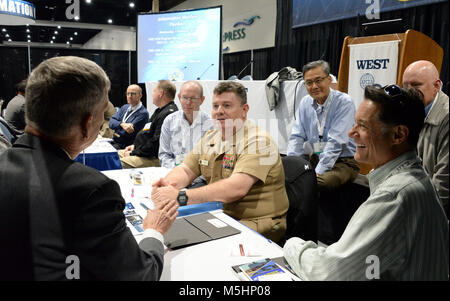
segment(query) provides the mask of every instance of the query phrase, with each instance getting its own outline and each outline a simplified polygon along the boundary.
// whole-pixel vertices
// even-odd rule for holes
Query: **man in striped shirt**
[[[364,100],[359,107],[356,116],[356,123],[348,134],[356,143],[355,159],[359,162],[370,163],[374,168],[368,175],[371,194],[367,200],[360,206],[351,219],[339,241],[325,248],[317,246],[314,242],[293,238],[287,241],[284,247],[284,256],[297,274],[304,280],[449,280],[449,224],[432,183],[423,168],[415,152],[415,148],[425,115],[423,105],[416,91],[403,89],[394,84],[380,89],[373,87],[366,87]]]

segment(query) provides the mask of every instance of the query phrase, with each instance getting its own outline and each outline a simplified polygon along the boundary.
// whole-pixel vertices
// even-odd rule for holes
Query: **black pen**
[[[150,210],[146,205],[141,202],[140,205],[146,210]]]

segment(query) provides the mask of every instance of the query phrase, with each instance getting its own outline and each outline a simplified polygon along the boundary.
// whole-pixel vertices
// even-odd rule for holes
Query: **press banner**
[[[364,98],[364,90],[367,85],[375,85],[379,87],[382,87],[389,84],[395,84],[397,79],[398,60],[399,40],[382,42],[349,45],[350,49],[349,76],[348,93],[355,103],[356,109]]]

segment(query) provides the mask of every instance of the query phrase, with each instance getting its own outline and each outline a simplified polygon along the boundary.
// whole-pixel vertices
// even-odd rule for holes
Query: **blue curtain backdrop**
[[[291,0],[277,0],[277,23],[275,43],[275,47],[266,49],[254,50],[253,79],[258,80],[264,80],[273,72],[277,71],[286,66],[290,66],[300,70],[305,63],[322,58],[330,63],[332,73],[337,75],[338,71],[343,41],[346,36],[362,36],[361,24],[367,22],[374,22],[363,17],[356,17],[337,21],[296,28],[292,28],[292,18],[293,6]],[[449,27],[448,14],[449,8],[448,1],[422,6],[418,6],[400,10],[386,12],[380,14],[381,20],[388,20],[402,18],[404,23],[404,28],[419,31],[429,36],[444,49],[443,63],[440,77],[444,84],[443,89],[448,95],[449,79],[449,59],[448,55],[449,43]],[[250,51],[227,54],[223,57],[225,79],[234,74],[238,73],[250,60]]]

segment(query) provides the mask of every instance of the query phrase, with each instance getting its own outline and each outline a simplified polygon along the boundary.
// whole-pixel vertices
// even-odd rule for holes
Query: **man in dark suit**
[[[144,234],[139,246],[126,224],[123,212],[125,204],[118,184],[97,171],[73,161],[76,156],[96,139],[103,120],[108,101],[109,79],[103,70],[92,61],[76,57],[55,57],[41,63],[30,75],[26,90],[27,95],[26,114],[27,124],[24,135],[19,138],[14,145],[0,156],[0,203],[5,210],[0,210],[0,240],[2,244],[0,251],[0,279],[66,280],[70,279],[93,280],[158,280],[162,274],[164,249],[161,236],[169,229],[177,215],[177,201],[168,201],[148,212],[143,222]],[[65,97],[61,97],[62,90],[66,92]]]
[[[122,106],[110,119],[109,127],[115,131],[112,144],[116,149],[122,149],[133,143],[138,132],[141,131],[149,120],[149,113],[141,101],[142,95],[142,90],[138,85],[134,84],[128,87],[126,92],[127,104]]]

